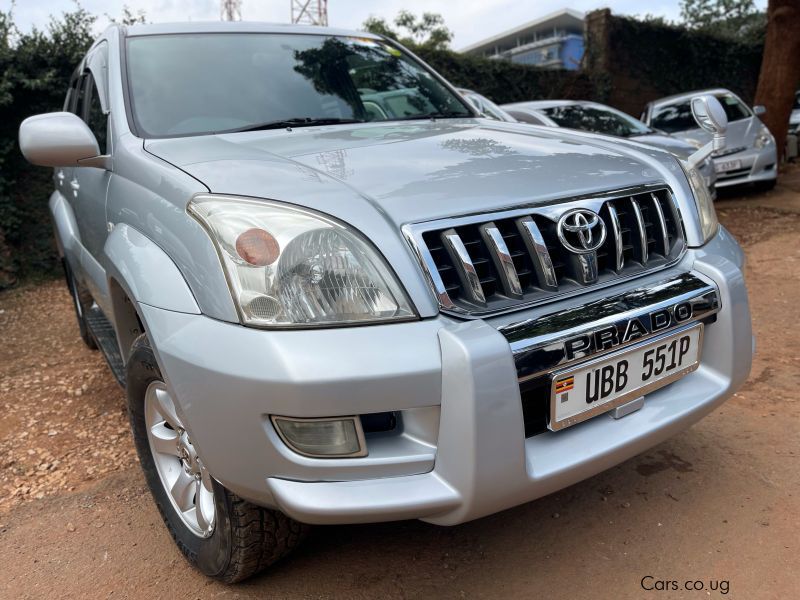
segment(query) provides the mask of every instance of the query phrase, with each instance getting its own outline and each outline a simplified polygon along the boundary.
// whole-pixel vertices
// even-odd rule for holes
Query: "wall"
[[[725,87],[737,93],[748,103],[752,103],[759,73],[763,49],[762,45],[739,43],[673,26],[610,15],[608,8],[587,14],[586,20],[586,51],[583,68],[608,81],[607,103],[638,117],[647,102],[672,94],[714,87]]]

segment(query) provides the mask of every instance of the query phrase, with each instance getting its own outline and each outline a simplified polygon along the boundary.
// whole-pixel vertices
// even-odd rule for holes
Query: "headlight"
[[[212,195],[197,195],[189,202],[188,210],[209,232],[221,258],[234,299],[244,324],[269,327],[314,326],[411,319],[415,315],[392,271],[372,245],[357,232],[326,216],[304,209],[274,202]]]
[[[707,242],[717,233],[718,225],[718,221],[713,202],[708,188],[705,184],[704,180],[696,168],[689,167],[687,163],[681,162],[685,174],[692,190],[699,216],[702,234],[703,234],[703,243]]]
[[[761,149],[766,146],[770,144],[774,143],[774,138],[766,126],[762,126],[757,135],[754,144],[756,149]]]

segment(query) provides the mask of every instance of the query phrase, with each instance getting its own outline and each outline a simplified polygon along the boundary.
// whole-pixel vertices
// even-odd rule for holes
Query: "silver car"
[[[245,23],[191,23],[111,26],[74,71],[62,111],[29,117],[19,127],[20,148],[31,163],[55,168],[50,208],[81,335],[89,347],[99,347],[126,393],[135,445],[152,495],[180,551],[204,574],[230,582],[246,578],[283,556],[300,542],[310,524],[339,524],[418,519],[440,525],[460,524],[547,495],[643,452],[715,410],[743,384],[750,370],[753,343],[741,248],[718,221],[699,172],[660,149],[580,132],[484,119],[441,77],[397,44],[371,34],[326,28]],[[724,145],[725,115],[712,99],[702,99],[695,110]]]
[[[691,99],[697,95],[708,94],[717,98],[725,110],[729,122],[726,148],[713,154],[718,188],[743,184],[754,184],[767,190],[775,185],[777,176],[777,152],[774,138],[758,116],[766,111],[763,106],[748,107],[736,94],[727,89],[717,88],[681,94],[660,99],[647,104],[642,115],[642,121],[654,128],[662,130],[699,147],[706,143],[710,138],[709,134],[701,129],[693,119],[690,106]]]
[[[543,100],[507,104],[502,107],[518,121],[539,125],[570,128],[623,138],[664,149],[685,161],[696,151],[697,147],[678,138],[654,129],[621,111],[597,102],[565,100]],[[699,166],[699,170],[705,181],[713,197],[717,197],[715,185],[717,176],[711,159],[707,159]]]
[[[516,122],[516,119],[498,105],[483,95],[471,90],[463,88],[457,88],[457,91],[465,98],[483,115],[491,119],[508,122]]]

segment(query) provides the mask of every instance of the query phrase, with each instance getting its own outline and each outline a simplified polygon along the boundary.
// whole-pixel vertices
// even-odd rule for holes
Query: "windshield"
[[[653,131],[643,123],[624,113],[608,107],[575,104],[571,105],[556,106],[538,109],[562,127],[575,129],[616,136],[627,137],[649,134]]]
[[[399,50],[382,41],[365,38],[313,35],[244,33],[230,34],[214,33],[130,37],[127,42],[127,61],[131,107],[136,125],[146,137],[193,135],[286,125],[299,126],[325,122],[381,121],[430,117],[473,117],[465,103],[438,81],[432,74]]]
[[[656,128],[671,133],[695,129],[699,127],[692,114],[690,101],[686,100],[678,103],[660,106],[655,108],[651,120],[651,125]],[[715,97],[719,100],[725,111],[729,122],[745,119],[751,116],[750,110],[734,96],[727,94],[716,94]]]

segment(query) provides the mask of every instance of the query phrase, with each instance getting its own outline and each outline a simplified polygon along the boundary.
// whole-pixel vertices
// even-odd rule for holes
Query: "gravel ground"
[[[233,588],[207,580],[185,565],[160,521],[137,468],[122,394],[99,354],[85,348],[79,339],[67,290],[60,281],[26,286],[0,294],[0,326],[5,342],[0,348],[0,531],[0,597],[248,597],[317,598],[340,597],[398,597],[699,598],[703,597],[792,598],[800,587],[800,471],[797,464],[800,453],[800,302],[800,167],[787,171],[778,189],[766,194],[722,198],[718,203],[719,217],[744,245],[748,256],[747,278],[759,349],[749,381],[734,398],[694,427],[646,453],[604,473],[538,501],[458,527],[440,528],[417,522],[319,528],[304,547],[266,574]],[[662,580],[697,581],[702,590],[643,591],[642,577],[648,586]]]

